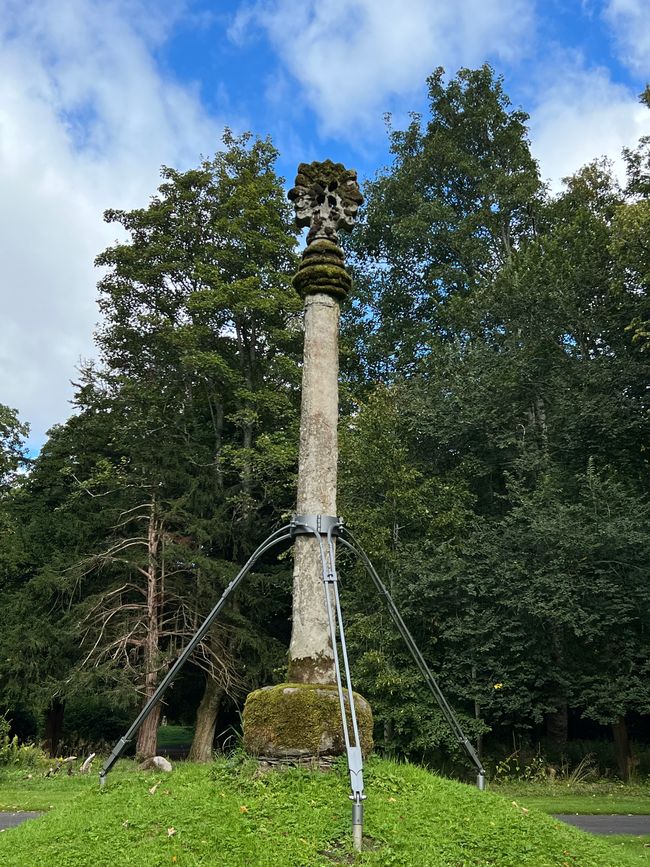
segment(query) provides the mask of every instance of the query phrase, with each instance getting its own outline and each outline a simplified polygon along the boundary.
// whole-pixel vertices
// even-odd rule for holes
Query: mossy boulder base
[[[345,753],[345,747],[338,693],[335,685],[305,684],[281,684],[260,689],[249,694],[243,712],[244,747],[249,754],[261,757],[290,761],[333,757]],[[369,703],[361,696],[354,692],[354,698],[362,752],[366,757],[373,749],[372,733],[373,721]],[[346,712],[349,707],[347,695],[345,690]]]

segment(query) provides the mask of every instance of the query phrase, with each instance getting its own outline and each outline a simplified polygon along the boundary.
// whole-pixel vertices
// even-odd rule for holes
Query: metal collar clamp
[[[310,515],[294,515],[290,525],[292,537],[300,535],[312,535],[316,533],[320,535],[326,535],[330,534],[334,537],[339,536],[343,523],[342,519],[339,517],[321,514],[314,514]]]

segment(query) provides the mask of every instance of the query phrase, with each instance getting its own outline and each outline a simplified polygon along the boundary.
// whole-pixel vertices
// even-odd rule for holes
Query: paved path
[[[555,814],[554,818],[580,828],[593,834],[650,835],[650,815],[587,815],[565,814]]]
[[[28,819],[33,819],[38,817],[43,814],[40,812],[20,811],[18,812],[0,812],[0,832],[17,826]]]

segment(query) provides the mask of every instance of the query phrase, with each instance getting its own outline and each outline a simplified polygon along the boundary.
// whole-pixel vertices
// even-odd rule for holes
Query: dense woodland
[[[403,129],[388,128],[393,163],[365,184],[361,223],[344,243],[356,290],[343,309],[339,510],[367,549],[464,725],[487,756],[541,743],[545,755],[560,757],[576,737],[614,740],[620,776],[635,771],[635,744],[647,740],[650,711],[650,393],[650,138],[624,153],[628,181],[620,186],[606,161],[596,161],[565,180],[561,194],[548,192],[530,150],[524,112],[512,108],[499,78],[486,66],[446,80],[439,69],[428,80],[430,110]],[[302,304],[291,285],[300,246],[271,141],[225,133],[222,150],[189,172],[163,168],[161,185],[146,208],[105,213],[125,238],[100,254],[98,359],[79,370],[71,419],[54,427],[37,458],[26,458],[26,426],[9,407],[0,406],[0,706],[21,736],[39,736],[51,751],[117,738],[253,548],[292,514],[297,461]],[[215,736],[234,725],[247,690],[284,679],[290,626],[291,562],[287,553],[270,558],[249,578],[171,692],[163,715],[197,727],[190,757],[209,760]],[[379,748],[450,767],[456,757],[454,741],[361,570],[341,554],[342,589],[355,682],[373,704]],[[160,718],[154,715],[139,734],[138,750],[150,754]]]

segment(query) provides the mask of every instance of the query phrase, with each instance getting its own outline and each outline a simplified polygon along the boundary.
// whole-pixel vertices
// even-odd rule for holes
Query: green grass
[[[11,771],[0,777],[0,799],[5,806],[37,809],[53,804],[49,814],[0,835],[0,863],[5,867],[22,867],[33,864],[56,867],[179,865],[183,867],[293,867],[347,863],[409,867],[522,867],[619,867],[648,864],[647,851],[624,841],[592,837],[560,823],[541,812],[512,804],[512,799],[440,778],[414,766],[396,764],[374,757],[367,766],[366,832],[373,847],[355,861],[349,846],[351,812],[345,773],[341,769],[329,774],[294,769],[257,776],[255,763],[222,760],[208,766],[178,763],[172,775],[134,772],[132,763],[122,762],[108,778],[105,790],[100,792],[96,776],[46,779],[36,773],[27,781],[25,772]]]
[[[632,853],[636,855],[640,864],[650,864],[650,836],[609,835],[607,838],[614,848],[627,853]]]
[[[169,725],[159,727],[158,732],[157,741],[158,749],[167,749],[182,746],[187,746],[191,744],[194,736],[194,728],[191,726]]]
[[[559,781],[554,783],[546,782],[531,782],[511,783],[493,786],[491,790],[517,801],[526,807],[533,808],[549,813],[609,814],[650,814],[650,785],[629,785],[608,781],[588,783],[569,784]]]

